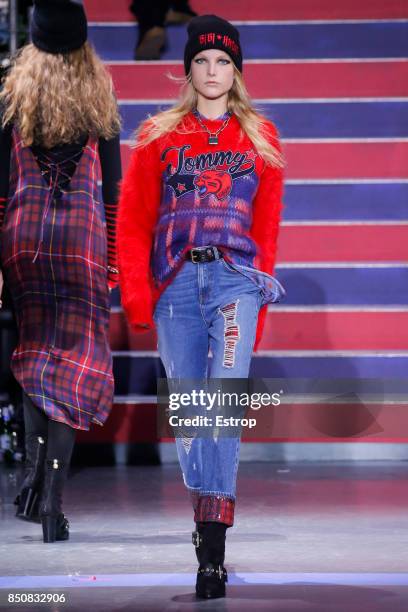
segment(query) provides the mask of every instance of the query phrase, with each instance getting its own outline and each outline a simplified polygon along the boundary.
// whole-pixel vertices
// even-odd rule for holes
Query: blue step
[[[358,356],[354,355],[346,356],[314,356],[312,352],[309,356],[253,356],[249,377],[254,378],[353,378],[396,379],[406,378],[408,370],[408,356]],[[165,372],[159,357],[151,356],[121,355],[114,355],[115,395],[121,395],[136,394],[157,395],[156,378],[165,377]]]
[[[266,59],[351,58],[406,57],[408,53],[408,21],[392,22],[382,22],[357,23],[291,24],[261,25],[238,25],[244,59]],[[110,26],[102,25],[94,25],[89,28],[89,37],[104,60],[131,60],[138,34],[137,26],[119,25]],[[185,27],[167,28],[168,46],[161,59],[182,59],[187,36]]]
[[[349,221],[358,220],[371,221],[376,220],[399,221],[408,221],[408,183],[397,182],[393,183],[343,183],[324,184],[304,183],[294,184],[285,182],[284,199],[283,221]]]
[[[371,268],[367,267],[357,268],[311,268],[277,269],[276,276],[286,289],[287,293],[285,300],[285,305],[313,305],[334,304],[345,305],[408,304],[408,266],[396,268]]]
[[[275,122],[282,138],[399,138],[408,136],[408,101],[393,102],[388,102],[306,103],[267,103],[257,104],[258,108],[271,120]],[[130,139],[137,126],[150,115],[171,106],[164,104],[121,104],[120,108],[123,119],[122,139]]]
[[[408,354],[402,357],[396,356],[341,356],[315,357],[311,356],[293,357],[257,357],[252,360],[250,376],[258,378],[267,377],[290,377],[295,378],[299,377],[326,378],[406,378],[408,370]]]
[[[408,265],[406,266],[377,268],[367,267],[320,268],[314,267],[276,268],[276,276],[286,289],[287,294],[282,304],[289,305],[408,305]],[[111,295],[112,306],[120,306],[119,293],[116,288]]]

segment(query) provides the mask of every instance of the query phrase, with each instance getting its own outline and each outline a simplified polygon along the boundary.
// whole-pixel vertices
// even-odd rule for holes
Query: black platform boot
[[[228,526],[224,523],[216,522],[196,522],[197,530],[192,533],[192,540],[195,547],[197,559],[200,565],[197,572],[196,591],[197,597],[206,599],[213,598],[225,597],[225,584],[228,580],[227,572],[224,566],[226,530]]]
[[[43,541],[46,543],[69,539],[69,522],[62,512],[62,493],[66,480],[69,466],[62,464],[59,460],[55,459],[46,461],[44,485],[43,488],[43,496],[40,503],[40,514],[43,532]]]
[[[24,520],[38,523],[41,522],[39,514],[39,506],[44,477],[44,465],[46,453],[46,444],[44,438],[40,436],[34,437],[34,436],[26,440],[26,463],[27,471],[19,493],[13,503],[17,506],[16,517]]]

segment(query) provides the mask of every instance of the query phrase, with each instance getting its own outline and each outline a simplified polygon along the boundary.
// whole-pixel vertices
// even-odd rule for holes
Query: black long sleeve
[[[119,183],[122,177],[121,170],[120,141],[120,134],[109,140],[99,138],[99,154],[102,177],[102,194],[104,205],[107,230],[108,252],[108,264],[110,268],[117,269],[116,242],[116,225],[119,195]],[[108,277],[110,288],[117,286],[118,274],[110,269]]]
[[[118,184],[122,177],[121,172],[120,141],[120,136],[119,134],[108,141],[102,138],[99,139],[99,153],[102,175],[102,189],[103,201],[108,203],[117,202],[119,195],[119,189]]]

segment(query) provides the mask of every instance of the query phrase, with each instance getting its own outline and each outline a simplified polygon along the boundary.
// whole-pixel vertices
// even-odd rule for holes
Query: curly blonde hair
[[[4,82],[4,86],[0,94],[0,101],[4,109],[2,122],[3,127],[10,123],[14,124],[18,130],[25,146],[40,144],[48,148],[61,144],[75,142],[85,134],[110,139],[120,131],[120,118],[111,77],[91,46],[86,42],[81,48],[66,54],[51,54],[42,51],[32,44],[28,44],[19,51]]]
[[[261,157],[272,166],[283,168],[286,164],[277,139],[271,134],[264,116],[255,109],[245,85],[243,78],[239,70],[234,65],[234,81],[228,95],[228,110],[236,115],[241,127],[241,139],[244,133],[248,136]],[[191,71],[188,75],[180,78],[168,75],[170,79],[181,83],[179,103],[165,111],[160,112],[143,122],[135,132],[135,148],[143,147],[163,135],[175,130],[179,133],[193,133],[187,128],[181,129],[179,124],[183,117],[196,107],[198,97],[197,92],[193,85]],[[271,140],[275,140],[276,144],[271,144]]]

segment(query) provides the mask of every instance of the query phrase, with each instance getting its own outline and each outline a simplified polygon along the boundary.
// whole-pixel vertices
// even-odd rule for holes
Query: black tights
[[[41,436],[45,441],[47,445],[47,452],[46,456],[47,460],[58,459],[60,463],[68,466],[70,462],[75,441],[76,430],[68,425],[64,423],[50,419],[42,410],[35,405],[27,394],[23,391],[24,418],[26,446],[34,438]]]

